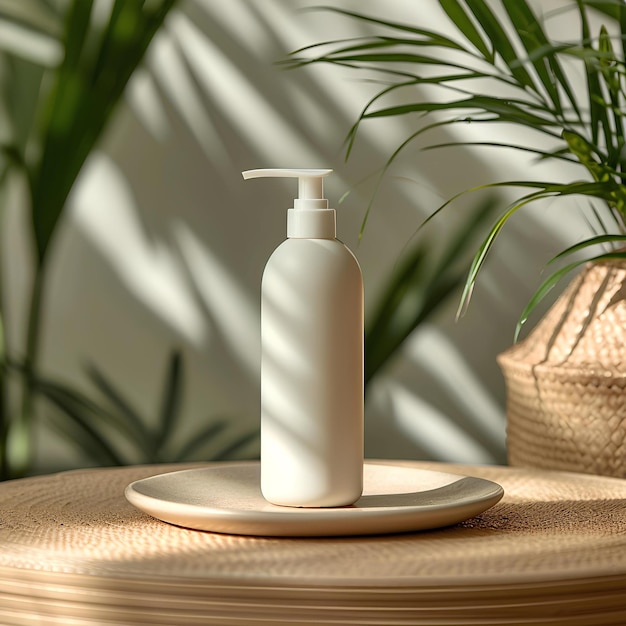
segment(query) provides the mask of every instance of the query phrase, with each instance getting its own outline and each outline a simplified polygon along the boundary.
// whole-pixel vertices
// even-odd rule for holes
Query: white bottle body
[[[261,372],[261,490],[266,500],[277,505],[303,507],[335,507],[353,504],[362,494],[363,452],[363,282],[358,262],[345,245],[335,239],[318,239],[290,238],[278,247],[269,259],[263,275],[261,326],[262,357]]]

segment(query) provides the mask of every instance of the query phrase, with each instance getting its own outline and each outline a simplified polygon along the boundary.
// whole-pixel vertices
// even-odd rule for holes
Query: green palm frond
[[[42,148],[40,157],[30,168],[33,225],[38,259],[42,263],[69,193],[83,164],[100,136],[131,75],[142,59],[149,44],[175,1],[171,0],[144,3],[138,0],[115,0],[108,19],[102,27],[92,18],[93,0],[83,0],[72,3],[65,20],[63,61],[55,73],[55,81],[43,108],[41,126]]]
[[[366,388],[374,376],[394,355],[400,346],[416,328],[437,310],[463,283],[463,262],[467,260],[469,249],[474,243],[477,234],[492,215],[495,205],[495,200],[491,199],[469,211],[467,218],[460,223],[451,237],[442,245],[438,242],[436,249],[421,241],[402,261],[392,275],[378,303],[368,321],[365,332],[365,371],[364,376]]]
[[[258,438],[258,429],[232,434],[233,417],[209,417],[204,425],[194,428],[186,437],[180,435],[185,426],[181,417],[184,383],[184,365],[181,352],[173,350],[167,364],[161,401],[153,415],[142,414],[116,385],[101,371],[93,365],[88,368],[89,377],[103,398],[97,402],[82,392],[39,375],[34,377],[34,389],[55,411],[48,414],[52,427],[92,463],[103,465],[123,465],[135,463],[157,463],[196,460],[219,460],[236,458],[249,450],[250,444]],[[14,368],[24,367],[13,364]]]
[[[353,150],[360,125],[374,119],[392,119],[403,115],[415,119],[415,128],[389,157],[383,166],[383,175],[408,145],[418,142],[421,149],[445,148],[464,142],[427,142],[430,130],[464,124],[513,124],[544,136],[551,148],[530,143],[475,142],[471,145],[512,149],[536,155],[540,159],[554,159],[578,163],[588,177],[565,184],[525,181],[497,182],[471,190],[499,187],[530,188],[503,210],[478,248],[465,282],[459,310],[466,308],[481,269],[494,242],[510,218],[527,205],[551,198],[576,195],[592,200],[595,212],[602,208],[612,219],[598,219],[599,224],[611,225],[616,231],[605,233],[604,245],[621,246],[626,220],[626,154],[624,120],[626,113],[626,4],[621,0],[572,0],[569,10],[575,12],[580,26],[568,40],[550,38],[549,20],[540,18],[527,0],[438,0],[452,26],[449,37],[427,27],[426,16],[418,27],[330,7],[324,9],[367,24],[376,32],[368,38],[320,43],[292,54],[285,64],[295,67],[315,63],[335,64],[386,76],[387,83],[364,106],[347,136],[347,158]],[[540,287],[522,316],[524,320],[553,284],[568,272],[557,270]],[[450,207],[457,195],[438,208],[430,219]],[[604,22],[594,33],[591,14]],[[584,76],[584,90],[574,83],[578,74]],[[391,96],[402,98],[402,104],[388,103]],[[414,90],[428,84],[429,90]],[[603,258],[591,255],[588,260]]]

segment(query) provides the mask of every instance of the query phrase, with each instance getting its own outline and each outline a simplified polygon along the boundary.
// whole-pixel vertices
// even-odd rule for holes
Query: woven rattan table
[[[122,495],[128,482],[184,466],[152,466],[78,471],[0,483],[0,625],[46,625],[83,626],[108,625],[279,625],[290,624],[415,625],[560,624],[567,625],[626,624],[626,480],[517,468],[460,466],[406,462],[412,466],[487,478],[504,486],[505,496],[496,506],[457,526],[419,533],[371,537],[287,539],[231,536],[188,530],[157,521],[131,506]]]

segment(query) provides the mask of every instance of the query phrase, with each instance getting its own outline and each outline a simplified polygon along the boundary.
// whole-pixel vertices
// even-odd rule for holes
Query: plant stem
[[[21,390],[21,403],[17,418],[7,431],[7,471],[11,477],[19,477],[27,474],[31,467],[33,459],[33,440],[32,427],[34,418],[35,402],[35,373],[38,356],[41,322],[42,301],[44,282],[44,262],[36,264],[32,288],[29,311],[22,385]]]
[[[7,479],[10,474],[7,456],[8,417],[6,402],[6,388],[8,383],[8,379],[5,365],[6,354],[4,336],[4,326],[1,313],[2,308],[0,303],[0,481]],[[1,289],[0,291],[0,301],[1,299]]]
[[[8,383],[9,377],[7,363],[7,351],[4,318],[5,307],[4,306],[5,299],[4,286],[4,257],[0,255],[0,481],[10,478],[10,471],[8,458],[8,433],[10,416],[8,404]],[[6,188],[5,184],[9,168],[6,165],[0,174],[0,185],[2,188],[2,194],[0,198],[0,220],[4,226],[5,207],[6,197]]]

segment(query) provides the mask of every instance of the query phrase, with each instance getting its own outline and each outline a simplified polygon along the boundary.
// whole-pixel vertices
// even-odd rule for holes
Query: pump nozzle
[[[324,200],[323,183],[323,178],[331,173],[333,169],[256,169],[242,172],[243,178],[246,179],[268,177],[277,177],[282,178],[287,177],[298,178],[298,197],[294,204],[294,209],[319,209],[328,208],[327,200],[323,204],[317,202],[311,203],[307,202],[303,203],[297,201]]]
[[[244,179],[260,178],[267,177],[282,178],[286,177],[298,179],[298,198],[294,200],[294,207],[288,212],[288,236],[299,238],[332,238],[336,237],[335,216],[334,210],[328,208],[328,201],[324,198],[323,185],[323,178],[331,173],[333,169],[285,169],[274,168],[270,169],[259,169],[244,171],[242,175]]]

